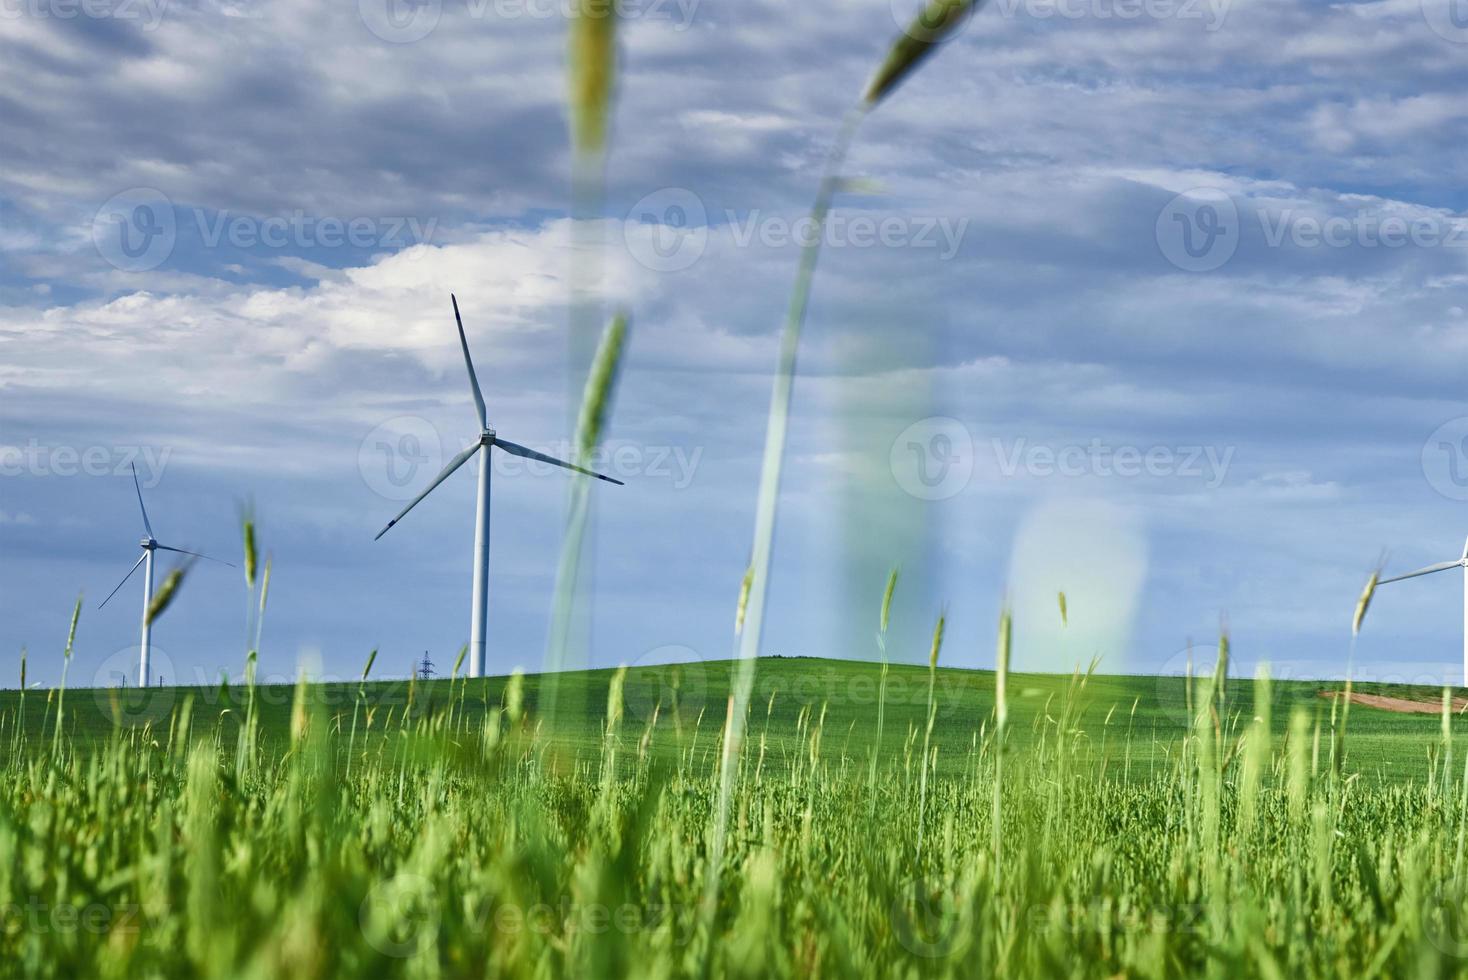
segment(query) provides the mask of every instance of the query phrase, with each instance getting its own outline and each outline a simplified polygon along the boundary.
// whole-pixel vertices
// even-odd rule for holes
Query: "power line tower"
[[[418,675],[420,679],[426,680],[432,678],[435,673],[434,665],[429,656],[427,651],[425,651],[422,662],[418,665]]]

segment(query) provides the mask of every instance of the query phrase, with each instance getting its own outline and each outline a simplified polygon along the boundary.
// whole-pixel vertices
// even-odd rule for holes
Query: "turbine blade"
[[[132,567],[122,580],[98,607],[99,610],[106,605],[109,600],[122,588],[141,564],[146,560],[147,552],[145,552]]]
[[[1461,560],[1455,561],[1441,562],[1397,576],[1381,579],[1377,584],[1381,585],[1463,566]]]
[[[488,428],[486,409],[468,347],[466,337],[455,295],[451,294],[454,312],[462,349],[479,419],[481,431]]]
[[[236,566],[228,562],[199,553],[163,545],[160,544],[155,547],[161,550],[179,553],[211,561],[233,568]]]
[[[132,464],[132,473],[143,519],[144,524],[150,539],[155,537],[154,533],[151,527],[141,493],[140,484],[137,477],[135,464]]]
[[[530,449],[523,446],[496,438],[494,445],[514,455],[555,465],[620,486],[625,484],[621,481],[613,478]]]
[[[374,540],[378,540],[420,502],[443,482],[447,477],[475,454],[481,447],[481,443],[475,443],[453,458],[425,490],[416,497],[405,507],[375,536]]]

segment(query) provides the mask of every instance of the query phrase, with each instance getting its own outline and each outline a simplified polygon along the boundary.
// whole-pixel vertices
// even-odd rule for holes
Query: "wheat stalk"
[[[996,685],[995,689],[994,772],[991,813],[991,851],[994,864],[993,876],[996,890],[999,884],[1002,867],[1002,812],[1003,758],[1005,750],[1005,738],[1008,720],[1007,686],[1012,640],[1012,616],[1007,604],[1001,611],[996,652]]]
[[[946,620],[946,613],[941,613],[937,621],[932,638],[929,662],[928,708],[923,747],[922,766],[920,776],[920,793],[918,823],[917,857],[921,861],[925,831],[925,814],[931,742],[936,715],[935,687],[936,683],[936,671],[944,635]]]
[[[571,632],[578,594],[580,566],[590,507],[589,478],[576,473],[571,479],[566,532],[558,563],[551,627],[547,653],[547,667],[552,672],[559,672],[567,663]],[[578,465],[586,465],[602,439],[614,399],[630,325],[629,315],[621,311],[606,327],[588,375],[581,402],[575,439]],[[558,698],[559,680],[553,676],[547,688],[546,713],[553,718]]]

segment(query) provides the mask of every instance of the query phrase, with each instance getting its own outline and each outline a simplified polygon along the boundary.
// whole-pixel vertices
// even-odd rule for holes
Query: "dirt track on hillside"
[[[1433,700],[1420,700],[1356,692],[1352,692],[1350,696],[1352,703],[1399,713],[1428,714],[1441,714],[1442,703],[1440,698]],[[1456,713],[1468,708],[1468,697],[1457,697],[1452,702],[1452,708]],[[1341,691],[1321,690],[1319,696],[1327,699],[1345,693]]]

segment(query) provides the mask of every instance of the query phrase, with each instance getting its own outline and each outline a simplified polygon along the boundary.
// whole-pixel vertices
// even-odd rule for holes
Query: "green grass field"
[[[732,752],[729,784],[719,778],[731,663],[563,674],[553,696],[544,678],[188,690],[31,692],[0,697],[0,971],[15,976],[700,976],[1452,976],[1468,969],[1468,892],[1464,880],[1468,747],[1444,732],[1443,718],[1336,705],[1319,694],[1336,684],[1231,682],[1222,694],[1203,680],[1009,675],[1006,725],[996,730],[994,673],[917,667],[874,664],[775,659],[759,662],[745,737]]]
[[[825,713],[825,744],[832,761],[866,761],[873,747],[881,666],[877,663],[801,658],[761,659],[749,711],[753,736],[766,736],[767,765],[783,772],[802,743],[803,720]],[[1078,758],[1109,771],[1131,759],[1131,777],[1154,775],[1176,755],[1178,739],[1191,728],[1184,677],[1092,675],[1072,696]],[[700,764],[712,764],[729,694],[731,661],[629,669],[624,683],[625,725],[642,727],[657,716],[653,751],[669,757],[680,745]],[[235,736],[249,692],[239,685],[228,687],[73,691],[68,697],[65,730],[68,739],[91,743],[150,722],[165,731],[170,713],[191,702],[193,732]],[[1372,783],[1430,779],[1440,743],[1441,719],[1437,714],[1403,714],[1354,704],[1351,709],[1344,767]],[[992,724],[995,683],[994,672],[939,667],[936,673],[934,742],[939,748],[936,770],[947,777],[965,773],[985,722]],[[540,731],[541,738],[592,764],[600,760],[608,691],[614,669],[564,673],[559,680],[560,711],[554,726]],[[1059,705],[1079,682],[1069,675],[1013,674],[1010,680],[1011,751],[1019,751],[1053,733]],[[928,668],[894,663],[887,681],[882,756],[901,757],[911,736],[927,724]],[[466,723],[479,725],[487,709],[500,706],[508,677],[477,681],[441,679],[414,684],[412,713],[418,717],[444,709],[452,690]],[[379,714],[400,713],[409,702],[408,681],[312,685],[311,696],[318,709],[345,733],[360,691]],[[1333,681],[1275,681],[1271,686],[1272,732],[1283,737],[1291,710],[1302,708],[1328,729],[1331,718],[1330,694],[1344,688]],[[288,684],[256,688],[262,742],[286,738],[296,689]],[[1234,727],[1257,714],[1252,680],[1233,677],[1225,693],[1223,723]],[[54,716],[46,708],[55,692],[31,691],[25,722],[30,741],[54,736]],[[1441,688],[1357,683],[1352,690],[1440,703]],[[533,717],[542,703],[544,677],[525,676],[522,699]],[[18,716],[19,691],[0,691],[0,718],[11,725]],[[1468,732],[1468,720],[1454,716],[1455,733]]]

